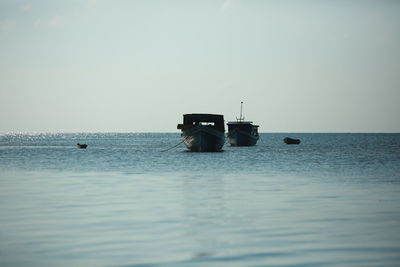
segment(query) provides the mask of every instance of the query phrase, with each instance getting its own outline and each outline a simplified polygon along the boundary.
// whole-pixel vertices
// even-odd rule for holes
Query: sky
[[[0,0],[0,132],[179,132],[176,128],[185,113],[206,113],[223,114],[226,121],[236,120],[240,112],[240,102],[244,101],[243,112],[245,119],[260,125],[260,132],[400,132],[400,1],[378,0],[291,0],[205,0],[197,1],[117,0],[113,1],[79,0],[62,1],[56,0]]]

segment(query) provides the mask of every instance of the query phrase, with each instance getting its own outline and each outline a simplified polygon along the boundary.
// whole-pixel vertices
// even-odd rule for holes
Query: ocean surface
[[[73,134],[0,134],[0,266],[236,266],[400,266],[400,134],[262,134],[256,147],[236,147],[224,146],[224,153],[188,153],[182,143],[174,148],[181,141],[179,133],[77,133]],[[285,145],[282,140],[286,136],[302,139],[301,145]],[[88,149],[77,149],[76,143],[88,143]]]

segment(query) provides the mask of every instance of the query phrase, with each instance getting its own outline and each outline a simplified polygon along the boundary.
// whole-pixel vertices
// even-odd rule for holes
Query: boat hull
[[[231,146],[252,146],[256,145],[257,141],[258,141],[259,137],[258,135],[253,135],[244,131],[237,129],[235,129],[227,133],[228,140]]]
[[[182,131],[182,137],[185,144],[190,151],[197,152],[217,152],[222,151],[222,148],[225,142],[225,136],[223,131],[220,131],[209,126],[202,125],[198,125],[188,129]]]
[[[287,137],[282,140],[287,144],[300,144],[301,142],[301,140],[299,139],[295,139]]]

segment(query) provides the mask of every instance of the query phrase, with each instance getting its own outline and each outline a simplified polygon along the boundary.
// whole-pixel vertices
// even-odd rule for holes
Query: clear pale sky
[[[315,1],[222,0],[180,1],[114,1],[0,0],[0,132],[178,132],[176,125],[181,122],[183,113],[211,113],[224,114],[226,121],[235,119],[240,113],[240,101],[244,101],[244,117],[259,124],[261,132],[400,132],[400,1],[375,0]]]

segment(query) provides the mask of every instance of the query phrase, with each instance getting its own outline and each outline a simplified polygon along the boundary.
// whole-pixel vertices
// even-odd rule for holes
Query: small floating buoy
[[[77,143],[77,147],[81,149],[86,149],[87,148],[87,144],[83,144]]]
[[[287,137],[282,140],[287,144],[300,144],[301,140],[299,139],[295,139]]]

